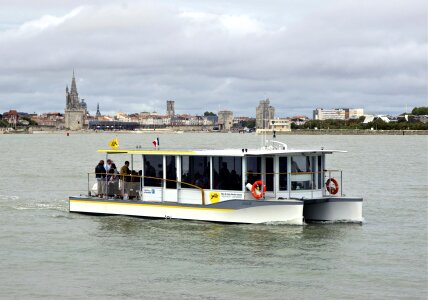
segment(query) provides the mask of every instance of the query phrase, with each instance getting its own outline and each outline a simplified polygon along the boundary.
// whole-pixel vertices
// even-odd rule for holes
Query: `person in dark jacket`
[[[95,176],[97,180],[97,196],[102,197],[104,196],[105,192],[105,187],[106,183],[105,181],[106,175],[106,171],[104,167],[104,162],[105,161],[101,160],[100,161],[96,167],[95,168]]]
[[[106,176],[106,171],[104,166],[104,162],[105,161],[101,160],[100,161],[96,167],[95,168],[95,175],[97,179],[100,178],[105,178]]]

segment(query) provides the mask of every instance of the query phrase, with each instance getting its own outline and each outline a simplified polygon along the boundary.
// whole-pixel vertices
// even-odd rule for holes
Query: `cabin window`
[[[144,155],[144,186],[146,186],[161,187],[162,185],[163,179],[162,181],[163,175],[163,157],[160,155]]]
[[[181,181],[187,183],[206,189],[210,188],[210,168],[209,157],[201,156],[181,156]],[[181,184],[181,188],[193,188],[190,186],[185,184]]]
[[[176,179],[177,181],[176,162],[176,157],[174,156],[166,156],[166,179],[168,179],[166,182],[166,188],[170,188],[174,189],[177,188],[177,184]],[[172,180],[174,181],[169,181]]]
[[[247,166],[247,176],[246,183],[251,183],[252,185],[255,181],[263,179],[262,178],[261,169],[261,157],[255,157],[251,156],[246,158]]]
[[[286,157],[279,157],[279,190],[281,191],[288,190],[288,176],[287,172],[288,172],[287,168],[288,162],[288,158]]]
[[[318,170],[317,168],[318,174],[317,172],[318,178],[318,189],[322,189],[322,173],[323,175],[322,170],[322,156],[318,156],[317,159],[318,157]]]
[[[274,185],[274,161],[273,157],[266,157],[265,160],[265,180],[266,190],[269,191],[273,191]]]
[[[213,157],[213,189],[226,190],[242,190],[242,157]]]
[[[295,156],[291,158],[291,186],[292,190],[307,190],[313,188],[314,176],[314,159],[309,156]]]

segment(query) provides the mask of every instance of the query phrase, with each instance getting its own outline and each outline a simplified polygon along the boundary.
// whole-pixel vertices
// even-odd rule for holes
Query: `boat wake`
[[[325,224],[364,224],[366,219],[362,218],[359,220],[349,220],[345,219],[341,220],[337,220],[321,221],[308,221],[308,223]]]
[[[262,224],[270,226],[281,226],[285,225],[290,226],[302,226],[307,225],[304,221],[303,224],[301,220],[290,220],[288,221],[274,221],[266,222],[262,223]]]

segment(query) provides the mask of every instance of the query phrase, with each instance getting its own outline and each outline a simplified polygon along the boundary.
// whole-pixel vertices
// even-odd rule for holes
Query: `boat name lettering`
[[[243,193],[229,192],[221,192],[220,195],[221,193],[221,198],[224,199],[243,199]]]

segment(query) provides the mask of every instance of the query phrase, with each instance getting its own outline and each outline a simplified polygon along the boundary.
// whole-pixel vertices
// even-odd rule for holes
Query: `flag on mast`
[[[152,141],[154,142],[152,142],[156,150],[158,148],[160,144],[159,143],[159,138],[158,137],[154,140]]]

